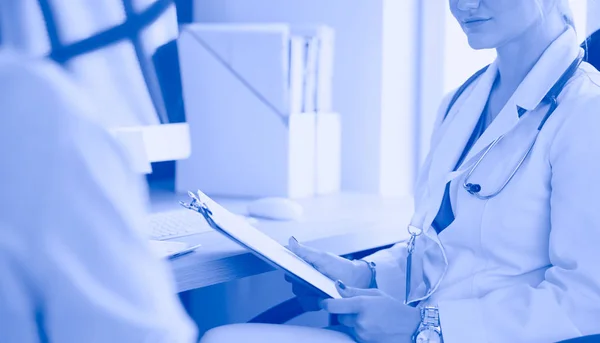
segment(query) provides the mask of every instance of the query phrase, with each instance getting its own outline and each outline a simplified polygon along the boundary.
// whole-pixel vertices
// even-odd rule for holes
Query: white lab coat
[[[452,171],[484,108],[497,72],[495,63],[466,90],[451,110],[446,120],[442,121],[451,95],[441,105],[433,136],[431,151],[424,164],[417,186],[413,224],[426,229],[417,241],[410,301],[421,300],[439,306],[441,324],[445,343],[479,342],[552,342],[600,331],[600,181],[600,73],[584,62],[559,97],[559,107],[545,124],[529,157],[514,178],[498,196],[487,201],[479,200],[462,189],[465,171],[492,141],[504,133],[505,139],[493,149],[471,177],[472,182],[482,184],[482,195],[498,188],[523,155],[548,107],[541,100],[580,52],[574,30],[568,30],[549,47],[503,109],[475,144],[456,174]],[[371,256],[377,265],[377,283],[381,289],[403,300],[405,295],[405,243]],[[431,225],[440,205],[447,181],[453,177],[450,193],[456,220],[438,235]],[[517,106],[531,111],[518,118]]]
[[[47,342],[195,342],[196,330],[180,305],[167,265],[153,256],[141,231],[145,210],[144,198],[145,192],[139,177],[131,172],[119,147],[104,129],[88,120],[94,106],[56,65],[0,51],[0,341],[26,343]]]

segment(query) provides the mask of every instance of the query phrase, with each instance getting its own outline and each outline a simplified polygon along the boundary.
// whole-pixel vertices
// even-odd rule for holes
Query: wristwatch
[[[440,323],[439,318],[439,311],[437,307],[430,306],[426,306],[421,308],[421,323],[416,331],[413,336],[413,343],[439,343],[443,342]]]

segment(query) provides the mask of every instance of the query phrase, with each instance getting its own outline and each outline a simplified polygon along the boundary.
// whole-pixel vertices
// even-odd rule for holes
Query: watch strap
[[[366,263],[370,271],[371,275],[371,276],[368,288],[377,288],[376,275],[376,263],[371,261],[362,260],[358,260],[358,261]]]
[[[429,326],[440,327],[439,315],[439,311],[437,307],[426,306],[421,308],[421,312],[422,324],[425,326]]]

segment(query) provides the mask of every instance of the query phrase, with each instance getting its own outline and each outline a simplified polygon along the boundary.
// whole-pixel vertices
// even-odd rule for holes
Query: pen
[[[168,258],[171,260],[175,259],[182,256],[186,255],[194,251],[200,247],[201,247],[201,243],[197,245],[193,246],[169,256]]]

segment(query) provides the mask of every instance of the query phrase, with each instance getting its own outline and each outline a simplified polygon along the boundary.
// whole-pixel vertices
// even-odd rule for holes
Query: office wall
[[[424,2],[420,0],[383,0],[382,58],[381,119],[379,193],[385,196],[403,196],[412,194],[417,171],[418,161],[417,157],[419,134],[419,91],[417,79],[420,77],[419,62],[422,58],[420,47],[423,42],[420,38],[419,32],[421,19],[420,7]]]
[[[575,23],[575,27],[578,34],[578,38],[581,43],[587,38],[588,34],[588,7],[589,7],[588,3],[594,3],[598,0],[570,0],[572,10]]]
[[[587,33],[590,34],[600,29],[600,0],[587,0]],[[583,1],[585,0],[578,0]]]
[[[381,184],[381,165],[394,167],[387,174],[398,174],[398,178],[412,179],[412,175],[403,175],[402,170],[398,170],[399,165],[405,166],[413,148],[412,144],[397,139],[393,142],[401,144],[396,152],[387,152],[388,158],[396,158],[394,163],[383,163],[381,152],[381,144],[385,141],[393,143],[382,136],[382,100],[383,74],[383,65],[384,0],[242,0],[194,0],[194,20],[201,22],[289,22],[293,24],[322,23],[332,26],[336,31],[336,43],[334,89],[333,97],[334,107],[343,116],[342,189],[351,191],[378,192],[388,187]],[[395,127],[400,133],[406,125],[397,121],[389,121],[393,114],[402,111],[407,115],[413,115],[397,102],[387,102],[386,108],[389,127]],[[407,51],[413,48],[411,39],[406,40],[402,30],[398,30],[397,42],[388,38],[389,42],[406,45]],[[388,6],[389,10],[401,10],[414,1],[402,1],[390,0]],[[412,182],[394,180],[394,187],[402,192]],[[414,14],[399,11],[397,20],[400,24]],[[387,87],[400,87],[389,78],[386,83]],[[391,72],[398,77],[403,77],[402,69],[397,69]],[[394,27],[388,18],[386,27],[390,29]],[[401,103],[413,106],[410,99]],[[388,138],[391,133],[395,130],[386,130]],[[406,62],[401,60],[395,63],[401,64]],[[403,89],[398,89],[399,96]],[[387,62],[388,67],[394,63]]]
[[[437,1],[421,1],[419,10],[421,21],[418,32],[418,36],[420,56],[418,67],[419,72],[418,81],[418,113],[416,125],[418,129],[418,167],[422,164],[429,150],[432,130],[439,104],[444,94],[444,59],[447,48],[445,42],[447,2],[441,3]]]

